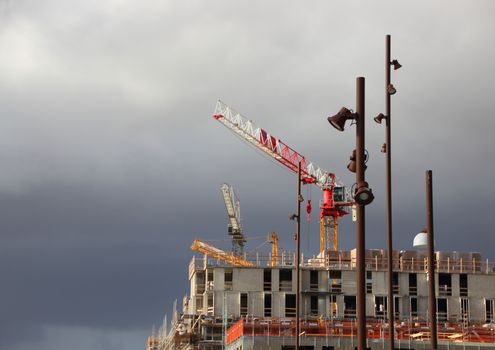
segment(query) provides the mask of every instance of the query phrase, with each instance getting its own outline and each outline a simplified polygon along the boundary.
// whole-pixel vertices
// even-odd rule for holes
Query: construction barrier
[[[295,320],[270,318],[266,319],[250,318],[243,318],[226,330],[226,343],[229,344],[243,336],[267,336],[272,337],[295,336]],[[446,322],[437,325],[438,340],[442,340],[454,342],[468,342],[495,343],[495,324],[467,324]],[[301,336],[350,337],[357,337],[357,323],[355,319],[333,320],[316,319],[314,320],[302,320],[300,326]],[[428,324],[424,322],[403,322],[395,324],[395,339],[429,340],[430,332]],[[387,323],[383,320],[369,319],[366,326],[368,339],[388,339],[390,336]]]

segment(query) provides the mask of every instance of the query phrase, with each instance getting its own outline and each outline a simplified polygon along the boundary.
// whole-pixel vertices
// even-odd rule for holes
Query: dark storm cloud
[[[187,282],[171,274],[159,272],[166,266],[185,275],[189,255],[185,249],[180,255],[166,249],[167,244],[182,233],[178,228],[170,230],[166,223],[172,219],[156,209],[164,207],[163,203],[153,201],[152,196],[141,198],[134,196],[132,201],[118,193],[105,192],[103,198],[101,191],[85,187],[84,191],[51,186],[41,191],[33,191],[28,195],[2,195],[3,237],[1,251],[2,299],[0,303],[3,315],[0,339],[4,345],[17,342],[22,333],[22,338],[40,340],[40,325],[85,326],[100,330],[127,330],[147,328],[153,320],[160,319],[169,306],[165,301],[171,298],[166,296],[167,285],[173,284],[184,290]]]
[[[1,223],[0,268],[4,287],[0,290],[0,346],[15,349],[29,348],[56,349],[66,346],[61,340],[68,339],[81,348],[134,348],[144,342],[143,335],[169,311],[173,300],[187,292],[186,270],[191,239],[226,240],[225,214],[218,186],[224,181],[233,184],[240,198],[246,233],[256,237],[275,229],[281,235],[284,249],[292,249],[293,224],[287,218],[294,210],[294,176],[252,150],[209,117],[219,97],[324,168],[335,172],[350,185],[354,177],[345,168],[354,143],[353,132],[340,133],[330,128],[324,119],[342,106],[355,107],[355,77],[366,76],[367,142],[370,158],[367,175],[377,198],[368,211],[368,246],[385,246],[384,185],[384,159],[379,150],[384,137],[384,128],[371,122],[371,117],[383,111],[383,68],[384,34],[392,34],[392,53],[405,66],[392,77],[398,92],[393,98],[394,218],[396,248],[409,250],[414,234],[424,227],[424,170],[434,169],[436,247],[445,250],[473,250],[495,259],[490,237],[494,224],[491,213],[495,193],[491,185],[495,144],[492,91],[494,47],[487,45],[495,28],[493,2],[450,1],[393,5],[388,1],[351,3],[336,5],[321,1],[297,4],[282,2],[215,2],[111,1],[20,1],[0,1],[0,165],[0,201]],[[303,225],[306,255],[314,252],[317,245],[317,212],[310,225]],[[354,227],[348,218],[341,224],[341,246],[348,250],[354,247]],[[321,195],[315,188],[303,194],[317,203]],[[215,243],[228,249],[228,242]]]

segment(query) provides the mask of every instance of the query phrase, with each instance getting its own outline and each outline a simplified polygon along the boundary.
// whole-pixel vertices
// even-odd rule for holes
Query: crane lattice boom
[[[240,205],[239,201],[236,197],[234,192],[233,187],[225,183],[221,185],[221,190],[226,208],[230,224],[229,225],[229,235],[232,235],[233,253],[238,256],[243,254],[243,251],[245,240],[241,224],[240,209]]]
[[[215,247],[208,244],[199,240],[194,240],[192,246],[191,244],[191,249],[202,253],[235,266],[239,266],[252,267],[257,266],[251,262]]]
[[[259,127],[253,122],[249,120],[218,99],[213,117],[225,126],[230,130],[237,134],[242,138],[271,156],[294,172],[297,172],[299,160],[301,163],[301,170],[304,176],[303,180],[307,183],[312,183],[322,188],[336,185],[335,175],[325,171],[308,160],[279,139],[270,134],[265,130]]]

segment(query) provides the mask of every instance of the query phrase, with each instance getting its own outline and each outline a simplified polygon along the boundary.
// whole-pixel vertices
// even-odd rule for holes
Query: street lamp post
[[[299,161],[298,166],[298,170],[297,174],[298,179],[297,184],[297,214],[291,216],[291,219],[296,219],[296,241],[297,245],[296,268],[296,310],[295,349],[298,350],[300,347],[300,282],[300,267],[301,263],[300,258],[301,258],[300,237],[300,226],[301,204],[303,200],[301,192],[301,161]]]
[[[386,34],[385,63],[385,115],[381,114],[374,118],[376,122],[381,124],[384,119],[386,130],[386,141],[382,148],[382,152],[386,153],[386,196],[387,238],[388,264],[388,306],[389,340],[389,349],[394,350],[394,339],[395,335],[394,324],[394,310],[393,279],[393,259],[392,255],[393,249],[392,220],[392,199],[391,176],[391,95],[395,94],[396,90],[391,81],[391,65],[396,70],[401,67],[400,63],[396,60],[391,61],[391,36]]]
[[[386,122],[386,144],[385,148],[386,154],[386,177],[387,217],[388,270],[388,310],[389,332],[389,349],[394,350],[394,339],[395,335],[394,326],[394,310],[393,279],[393,265],[392,253],[393,249],[392,238],[392,207],[391,184],[391,136],[391,111],[390,104],[391,96],[387,89],[390,85],[390,35],[386,35],[386,60],[385,64],[386,68],[386,88],[385,93],[386,99],[386,113],[387,117]]]
[[[296,350],[299,350],[300,344],[300,289],[300,268],[301,264],[300,231],[300,226],[301,204],[302,200],[301,189],[301,161],[298,164],[298,186],[297,205],[298,203],[297,212],[297,248],[296,281],[296,342]]]
[[[365,267],[365,206],[369,204],[373,201],[374,197],[372,192],[365,180],[365,163],[366,159],[365,150],[365,126],[364,122],[365,108],[365,79],[359,76],[356,81],[356,112],[354,113],[344,107],[336,115],[327,118],[330,124],[338,130],[343,131],[346,120],[354,120],[356,124],[356,146],[355,155],[356,189],[354,195],[354,201],[356,205],[356,259],[357,263],[356,280],[357,285],[356,298],[356,302],[358,350],[366,350],[366,293],[365,276],[366,272]],[[351,167],[347,167],[351,170]]]
[[[431,345],[433,350],[437,350],[438,346],[437,341],[437,323],[436,306],[435,283],[435,269],[434,246],[433,214],[432,174],[432,170],[426,170],[426,214],[427,228],[428,250],[428,276],[429,298],[428,297],[431,340]]]
[[[357,328],[358,342],[358,350],[366,350],[366,297],[365,280],[366,276],[365,265],[365,206],[358,203],[357,207],[356,235],[357,263],[357,294],[356,298],[358,329]],[[357,186],[365,181],[365,163],[365,153],[364,149],[365,141],[365,127],[364,123],[365,103],[365,81],[363,77],[357,78],[356,93],[356,110],[357,114],[356,129],[356,180]]]

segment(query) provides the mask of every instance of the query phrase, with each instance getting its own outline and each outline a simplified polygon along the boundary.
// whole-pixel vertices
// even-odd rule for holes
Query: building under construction
[[[338,248],[338,219],[353,210],[348,190],[333,173],[322,170],[283,142],[219,101],[213,117],[235,134],[291,171],[298,171],[301,182],[318,186],[322,192],[322,200],[319,207],[320,245],[318,254],[300,259],[301,278],[299,288],[296,281],[296,253],[280,251],[278,235],[272,232],[267,241],[273,246],[269,253],[247,254],[244,250],[246,239],[242,230],[238,201],[231,186],[224,184],[221,188],[229,219],[228,232],[232,239],[232,252],[227,252],[197,239],[190,247],[203,255],[191,259],[188,272],[190,291],[183,299],[181,311],[175,310],[170,325],[165,321],[161,328],[148,338],[147,350],[189,349],[202,350],[229,349],[233,350],[266,349],[278,350],[295,349],[296,328],[300,330],[300,350],[326,350],[333,349],[354,350],[357,342],[356,309],[356,250],[345,251]],[[393,284],[394,335],[389,334],[387,316],[388,284],[388,260],[387,251],[369,248],[366,252],[366,284],[367,348],[384,349],[389,338],[393,335],[396,349],[426,349],[430,344],[430,329],[428,315],[428,270],[426,253],[418,250],[392,251]],[[435,261],[437,320],[439,349],[495,349],[495,264],[481,258],[480,253],[437,252]],[[299,318],[300,326],[296,326],[296,290],[300,290]],[[311,202],[307,200],[306,211],[311,213]]]
[[[149,339],[148,350],[192,349],[293,349],[295,333],[296,291],[294,255],[288,253],[280,256],[275,267],[271,255],[248,260],[254,266],[237,266],[222,259],[212,258],[207,255],[192,258],[189,268],[190,294],[183,299],[182,311],[177,313],[168,332],[163,329]],[[494,265],[476,253],[436,252],[436,282],[439,347],[443,349],[495,349],[495,278]],[[302,258],[301,301],[301,343],[304,349],[354,349],[356,337],[356,305],[355,250],[349,251],[330,251],[321,257]],[[423,349],[429,344],[427,266],[425,254],[417,251],[394,251],[394,278],[393,282],[396,324],[395,329],[396,347],[402,349]],[[383,349],[389,336],[387,329],[387,256],[383,250],[366,250],[367,280],[367,309],[368,348]]]

